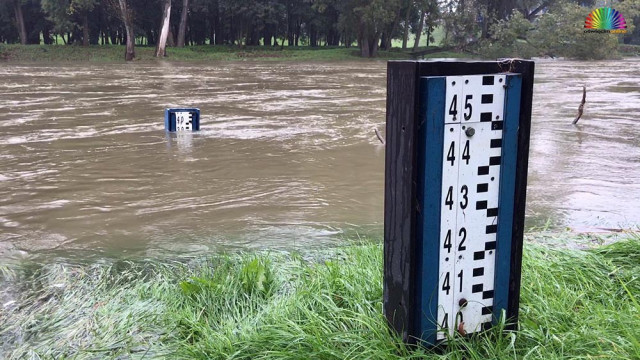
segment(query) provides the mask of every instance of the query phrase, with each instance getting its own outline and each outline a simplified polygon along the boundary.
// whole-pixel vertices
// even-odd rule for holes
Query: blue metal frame
[[[175,112],[189,112],[193,113],[192,120],[192,131],[200,131],[200,108],[166,108],[164,114],[165,130],[171,132],[176,132]]]
[[[420,81],[419,96],[420,102],[417,149],[418,181],[417,185],[418,213],[416,238],[417,242],[417,273],[416,306],[420,313],[416,320],[416,328],[422,340],[430,344],[435,344],[436,340],[437,328],[438,299],[437,295],[439,267],[440,210],[442,179],[442,156],[444,136],[444,117],[446,93],[446,77],[422,77]]]
[[[504,123],[502,141],[502,157],[500,180],[496,254],[493,317],[494,324],[500,319],[503,310],[508,314],[508,308],[510,293],[510,284],[513,229],[515,198],[516,175],[518,151],[518,136],[520,113],[522,78],[521,74],[508,74],[506,78],[506,87],[504,115]]]

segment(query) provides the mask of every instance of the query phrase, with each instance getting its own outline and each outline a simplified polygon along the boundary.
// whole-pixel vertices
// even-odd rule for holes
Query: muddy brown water
[[[385,62],[321,63],[238,63],[97,65],[93,64],[0,65],[0,259],[46,256],[107,256],[125,254],[153,255],[255,248],[294,249],[330,246],[358,236],[381,238],[383,217],[384,151],[372,129],[385,127]],[[536,74],[527,214],[527,226],[629,228],[640,224],[640,60],[624,60],[611,62],[538,61]],[[202,111],[201,132],[193,134],[166,134],[163,129],[164,107],[195,106]],[[586,111],[578,126],[570,125],[581,97],[581,85],[588,87]]]

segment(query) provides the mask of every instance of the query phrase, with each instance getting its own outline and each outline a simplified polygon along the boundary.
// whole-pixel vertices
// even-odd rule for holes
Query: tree
[[[405,9],[404,10],[405,16],[403,24],[403,36],[402,49],[406,51],[408,41],[410,17],[413,12],[414,12],[415,8],[415,4],[413,0],[405,0],[404,5]]]
[[[88,18],[89,14],[94,8],[98,0],[42,0],[41,5],[42,10],[47,14],[47,18],[53,23],[53,29],[55,33],[62,34],[74,31],[77,23],[82,29],[82,46],[89,46],[90,37],[89,33],[90,31]]]
[[[640,35],[638,31],[635,31],[638,25],[640,25],[640,0],[625,0],[615,5],[615,9],[619,11],[625,18],[628,27],[627,30],[627,34],[622,37],[623,44],[640,44]]]
[[[10,43],[18,42],[20,41],[16,24],[14,17],[13,1],[4,0],[0,0],[0,44],[5,42]]]
[[[126,0],[118,0],[118,3],[120,10],[123,22],[125,26],[126,32],[126,40],[125,61],[132,61],[135,57],[135,48],[134,50],[135,43],[135,39],[133,23],[133,17],[130,8],[129,8]]]
[[[437,0],[421,0],[418,5],[420,9],[420,18],[416,32],[415,42],[414,43],[413,50],[414,52],[418,50],[419,45],[425,24],[427,25],[428,32],[427,37],[427,45],[428,47],[430,34],[434,26],[434,22],[437,18],[439,14],[439,8]]]
[[[161,26],[159,39],[157,44],[155,56],[158,57],[162,57],[166,56],[166,45],[169,31],[171,8],[171,0],[164,0],[163,3],[164,10],[163,11],[163,15],[162,26]]]
[[[384,30],[393,24],[398,15],[401,8],[400,0],[348,0],[341,4],[340,26],[344,31],[355,30],[362,57],[375,57],[377,53],[381,36]]]
[[[500,20],[491,27],[491,38],[483,42],[479,48],[486,57],[508,56],[528,57],[537,56],[565,57],[579,59],[604,59],[616,56],[619,39],[617,34],[595,34],[585,33],[583,26],[585,17],[592,9],[570,2],[555,3],[544,13],[538,16],[534,22],[529,21],[524,13],[515,10],[507,20]],[[628,13],[633,14],[632,9]]]
[[[451,0],[442,10],[442,19],[444,24],[445,36],[444,42],[446,46],[450,46],[463,51],[469,47],[477,43],[481,35],[481,23],[480,19],[486,18],[487,14],[486,9],[480,2],[472,0]]]
[[[397,32],[402,14],[402,8],[400,5],[400,1],[398,1],[398,4],[395,10],[394,9],[395,15],[392,21],[388,22],[384,25],[381,37],[379,48],[384,50],[388,50],[391,46],[392,39],[398,35]]]
[[[414,43],[413,50],[414,52],[418,50],[419,45],[421,38],[422,33],[427,10],[423,9],[422,9],[420,14],[420,18],[418,26]]]
[[[308,2],[303,0],[284,0],[286,23],[286,33],[288,46],[298,46],[302,35],[302,30],[303,20],[311,10]],[[319,0],[314,3],[320,13],[324,11],[323,7],[327,7],[332,6],[335,0]]]
[[[441,14],[439,5],[437,0],[430,0],[428,6],[428,11],[425,18],[425,22],[427,39],[427,48],[430,44],[430,41],[432,41],[432,34],[436,27],[439,22]]]
[[[57,34],[67,34],[73,30],[74,25],[70,18],[69,9],[70,5],[68,1],[64,0],[42,0],[41,5],[42,9],[47,15],[47,19],[49,19],[53,25],[53,32]],[[63,35],[62,40],[67,43]]]
[[[13,0],[13,4],[15,16],[16,25],[18,32],[21,44],[24,45],[28,43],[27,34],[24,18],[22,10],[22,4],[21,0]]]
[[[184,47],[185,45],[185,37],[187,24],[187,20],[189,7],[189,0],[183,0],[183,4],[181,14],[178,34],[177,43],[177,47]]]
[[[89,33],[88,12],[92,11],[98,0],[71,0],[69,10],[71,14],[77,13],[81,15],[82,21],[82,27],[83,31],[82,44],[84,46],[89,46]]]

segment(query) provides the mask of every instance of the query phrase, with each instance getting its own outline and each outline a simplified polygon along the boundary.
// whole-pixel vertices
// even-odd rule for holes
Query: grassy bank
[[[168,48],[165,60],[174,61],[234,61],[269,60],[284,61],[288,60],[301,61],[333,61],[356,60],[369,61],[372,59],[360,58],[358,48],[328,48],[324,47],[314,48],[307,47],[291,48],[287,47],[281,48],[218,46],[203,45],[180,48]],[[61,62],[78,61],[101,62],[124,62],[124,46],[108,45],[97,45],[88,47],[59,45],[12,45],[0,44],[0,61],[11,62]],[[154,47],[146,47],[138,46],[136,50],[136,61],[158,61],[154,56]],[[377,59],[410,59],[410,53],[395,49],[391,51],[380,51]],[[463,57],[468,55],[451,52],[437,52],[427,56],[432,57]]]
[[[0,357],[11,359],[40,359],[147,358],[160,357],[184,359],[406,359],[640,359],[640,235],[630,235],[617,243],[590,250],[551,249],[542,245],[527,244],[524,255],[520,329],[516,332],[500,332],[498,328],[468,339],[453,338],[445,352],[406,348],[387,328],[382,313],[382,247],[378,244],[360,244],[321,254],[243,254],[176,262],[130,261],[79,266],[33,265],[1,270],[4,305],[0,304]]]

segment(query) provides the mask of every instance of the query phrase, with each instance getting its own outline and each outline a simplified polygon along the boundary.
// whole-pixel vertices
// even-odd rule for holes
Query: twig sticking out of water
[[[379,140],[382,144],[383,145],[385,145],[385,141],[384,139],[381,135],[378,129],[376,128],[374,128],[375,133]]]
[[[576,117],[572,123],[574,125],[578,122],[582,115],[583,114],[584,106],[586,99],[586,88],[587,87],[583,86],[583,95],[581,103],[579,106],[578,113],[577,117]]]

